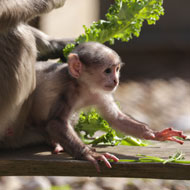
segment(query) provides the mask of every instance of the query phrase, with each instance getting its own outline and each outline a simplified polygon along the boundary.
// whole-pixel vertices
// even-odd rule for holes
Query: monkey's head
[[[121,62],[120,58],[116,52],[104,45],[96,42],[87,42],[77,46],[69,55],[68,58],[69,71],[71,75],[75,78],[76,78],[81,82],[85,84],[91,89],[97,91],[106,91],[111,92],[115,90],[119,83],[119,79]]]

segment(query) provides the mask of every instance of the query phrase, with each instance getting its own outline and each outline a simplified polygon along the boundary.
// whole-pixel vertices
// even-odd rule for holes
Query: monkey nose
[[[117,85],[118,84],[118,80],[116,79],[114,79],[114,84]]]

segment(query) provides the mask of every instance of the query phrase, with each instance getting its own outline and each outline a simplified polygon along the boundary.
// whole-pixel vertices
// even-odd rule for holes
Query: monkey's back
[[[36,59],[36,49],[35,40],[29,26],[24,24],[19,24],[14,28],[12,28],[8,31],[4,32],[0,32],[0,84],[1,88],[0,93],[0,128],[0,139],[9,127],[12,127],[14,124],[14,128],[18,125],[22,125],[26,118],[26,114],[28,111],[29,104],[27,102],[29,96],[35,88],[35,75],[34,66]],[[15,119],[19,117],[19,120]],[[22,109],[22,112],[19,111]]]
[[[67,79],[68,64],[55,63],[47,62],[37,62],[36,67],[36,88],[33,95],[32,106],[31,112],[30,113],[31,117],[34,122],[43,121],[47,120],[50,111],[53,104],[56,102],[60,95],[63,88],[64,82],[64,77],[66,81]]]

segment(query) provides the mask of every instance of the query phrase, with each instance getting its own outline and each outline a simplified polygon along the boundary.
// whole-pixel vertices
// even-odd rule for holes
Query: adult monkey
[[[50,55],[53,59],[59,55],[65,45],[64,41],[54,40],[36,29],[33,28],[27,24],[28,21],[41,14],[46,13],[55,8],[58,8],[64,5],[65,0],[0,0],[0,106],[0,140],[6,140],[7,137],[13,134],[18,137],[22,134],[24,123],[27,117],[31,102],[30,97],[36,85],[36,79],[34,66],[37,58],[37,51],[42,56]]]

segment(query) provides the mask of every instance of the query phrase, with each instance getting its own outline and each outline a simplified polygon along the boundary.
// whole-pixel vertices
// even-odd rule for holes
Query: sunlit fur
[[[28,116],[31,103],[31,97],[36,86],[35,65],[38,54],[42,53],[44,55],[57,53],[57,49],[63,49],[63,42],[54,40],[38,30],[30,26],[27,22],[37,16],[50,11],[63,5],[66,0],[38,0],[40,1],[32,0],[0,0],[0,142],[10,144],[10,146],[17,146],[18,142],[23,134],[24,128],[24,124]],[[12,135],[8,135],[10,130]]]

